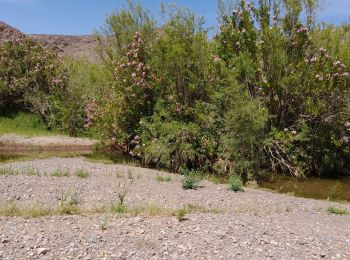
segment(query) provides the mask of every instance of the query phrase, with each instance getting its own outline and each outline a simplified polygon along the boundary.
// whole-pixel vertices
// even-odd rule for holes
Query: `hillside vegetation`
[[[0,109],[1,113],[28,111],[40,116],[47,128],[53,128],[74,135],[89,134],[98,135],[103,144],[134,157],[148,165],[186,174],[203,172],[226,176],[238,176],[245,181],[267,171],[289,174],[297,177],[311,175],[335,175],[349,167],[350,116],[349,111],[349,68],[350,64],[348,26],[316,25],[314,15],[318,1],[282,1],[273,5],[263,0],[256,5],[240,0],[233,10],[227,11],[224,3],[220,0],[221,24],[213,38],[209,37],[202,19],[189,10],[172,6],[163,7],[163,21],[157,21],[152,14],[137,3],[130,1],[127,8],[116,11],[107,17],[106,22],[98,37],[97,51],[101,63],[93,64],[85,60],[63,59],[56,52],[29,38],[10,39],[0,45]]]

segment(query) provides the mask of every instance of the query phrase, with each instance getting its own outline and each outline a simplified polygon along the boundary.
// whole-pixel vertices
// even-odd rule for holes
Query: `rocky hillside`
[[[0,21],[0,43],[1,43],[7,40],[11,40],[22,39],[26,37],[23,33],[16,29],[10,26],[5,23]]]
[[[23,33],[9,25],[5,23],[0,21],[0,43],[9,40],[22,39],[27,37],[32,38],[39,41],[44,45],[49,47],[58,52],[62,56],[70,56],[74,58],[86,58],[92,62],[98,62],[99,58],[95,51],[96,41],[95,37],[91,35],[74,36],[68,35],[45,35],[39,34],[31,35],[27,35]]]

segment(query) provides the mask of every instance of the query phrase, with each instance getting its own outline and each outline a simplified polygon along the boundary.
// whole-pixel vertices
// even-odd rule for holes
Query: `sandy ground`
[[[58,150],[67,150],[71,151],[80,150],[88,150],[93,148],[97,141],[86,138],[78,138],[63,136],[43,136],[25,137],[17,135],[10,134],[0,135],[0,150],[32,150],[34,149],[49,150],[53,151]]]
[[[114,214],[108,212],[76,215],[50,216],[26,219],[21,217],[0,217],[0,259],[321,259],[350,259],[350,216],[331,215],[326,211],[329,206],[350,210],[350,205],[331,202],[299,198],[246,188],[245,192],[235,193],[228,190],[226,185],[217,185],[202,180],[200,189],[194,190],[183,190],[181,186],[182,176],[151,170],[122,165],[107,165],[89,162],[81,158],[52,158],[48,159],[13,163],[0,165],[0,169],[10,169],[21,174],[7,175],[0,175],[0,202],[5,203],[12,202],[24,207],[30,205],[44,205],[51,208],[57,207],[63,194],[69,192],[76,195],[80,207],[86,212],[101,207],[108,208],[117,201],[118,194],[127,189],[125,204],[128,208],[158,208],[164,211],[173,211],[189,205],[198,209],[186,215],[186,220],[180,221],[174,216],[168,214],[140,212],[138,216]],[[83,169],[90,174],[87,178],[80,178],[74,175],[78,169]],[[51,175],[58,171],[70,171],[67,177],[55,177]],[[171,176],[171,182],[160,182],[156,180],[157,176]]]

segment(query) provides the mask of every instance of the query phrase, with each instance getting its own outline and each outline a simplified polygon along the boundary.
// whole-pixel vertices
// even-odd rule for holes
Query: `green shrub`
[[[193,174],[187,174],[189,175],[185,175],[183,179],[182,184],[183,189],[197,189],[199,184],[199,180],[198,177]]]
[[[51,175],[54,177],[69,177],[69,175],[70,173],[68,169],[58,169],[54,171],[54,173],[53,171]]]
[[[342,209],[333,207],[329,207],[327,210],[328,213],[338,215],[346,215],[350,214],[349,211]]]
[[[75,176],[79,177],[80,178],[85,178],[89,177],[90,173],[87,171],[83,169],[80,169],[75,172]]]
[[[56,99],[54,108],[52,112],[52,116],[58,128],[62,131],[67,133],[72,136],[87,136],[96,135],[93,126],[93,122],[97,107],[97,100],[101,100],[103,94],[104,95],[108,96],[113,79],[113,75],[107,68],[100,64],[92,64],[83,59],[77,60],[66,58],[65,63],[69,76],[67,88],[65,92],[61,93],[60,99]]]
[[[336,201],[339,197],[341,190],[341,183],[338,181],[336,184],[332,185],[329,191],[328,196],[328,200],[332,201]]]
[[[310,30],[314,28],[311,23],[312,17],[304,24],[301,18],[303,10],[311,10],[310,15],[315,7],[312,1],[283,1],[283,4],[270,5],[265,1],[260,1],[257,6],[240,1],[238,9],[229,17],[224,18],[224,23],[217,38],[219,55],[236,76],[237,80],[245,86],[246,91],[253,100],[261,102],[269,112],[265,140],[259,145],[264,151],[262,165],[270,164],[272,170],[299,176],[316,172],[320,174],[337,171],[343,167],[348,159],[349,150],[347,146],[348,138],[346,127],[348,120],[348,88],[350,75],[345,64],[330,55],[327,50],[320,48],[313,43]]]
[[[113,204],[111,208],[111,209],[113,213],[124,214],[128,212],[128,208],[124,205],[122,205],[119,203],[115,204]]]
[[[244,190],[243,187],[243,183],[240,177],[236,175],[232,175],[229,179],[228,183],[229,187],[229,189],[235,192],[243,191]]]
[[[179,222],[180,221],[184,221],[185,219],[186,213],[187,215],[187,210],[184,208],[182,208],[176,211],[176,216]]]
[[[67,77],[65,69],[62,63],[56,54],[48,49],[44,48],[41,44],[30,39],[23,39],[19,40],[5,42],[0,45],[0,112],[7,111],[18,111],[29,110],[40,116],[45,124],[50,128],[50,115],[54,100],[57,99],[59,94],[65,91],[67,84]]]

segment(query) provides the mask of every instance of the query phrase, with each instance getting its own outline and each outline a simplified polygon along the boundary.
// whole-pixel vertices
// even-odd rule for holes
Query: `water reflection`
[[[350,176],[346,177],[341,177],[338,179],[309,178],[308,179],[298,180],[294,178],[282,175],[272,174],[265,180],[259,182],[259,187],[267,188],[276,191],[280,193],[288,193],[300,197],[319,199],[324,199],[343,200],[350,201]]]

